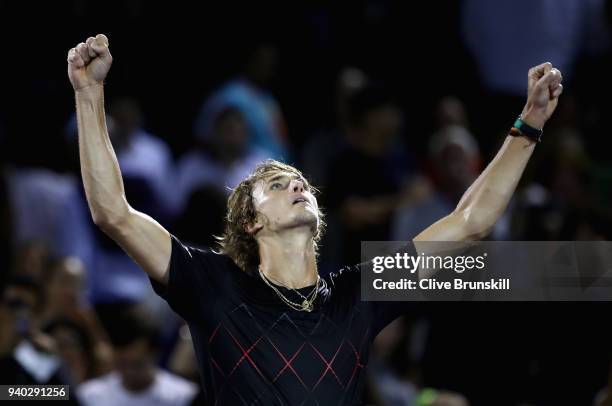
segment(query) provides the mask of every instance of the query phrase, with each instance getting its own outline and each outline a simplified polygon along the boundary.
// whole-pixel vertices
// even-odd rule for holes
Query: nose
[[[297,192],[301,193],[304,192],[304,185],[302,181],[295,179],[293,181],[292,179],[290,186],[290,190],[293,192]]]

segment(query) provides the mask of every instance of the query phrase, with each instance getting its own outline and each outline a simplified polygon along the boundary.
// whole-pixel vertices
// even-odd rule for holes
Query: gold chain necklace
[[[292,290],[299,295],[302,299],[307,300],[311,300],[308,298],[317,293],[319,275],[317,273],[317,283],[316,281],[315,286],[313,289],[309,294],[305,296],[300,293],[298,289],[288,287],[281,282],[275,279],[276,278],[269,277],[264,275],[264,276],[267,280],[272,282],[272,283],[283,287],[289,290]]]
[[[290,300],[283,295],[268,279],[261,270],[261,266],[258,269],[260,275],[263,280],[277,295],[284,303],[293,309],[299,311],[304,311],[311,312],[313,309],[313,304],[316,299],[318,294],[320,278],[317,273],[317,280],[312,292],[305,296],[295,289],[291,288],[285,288],[292,290],[304,299],[301,304],[296,303]]]

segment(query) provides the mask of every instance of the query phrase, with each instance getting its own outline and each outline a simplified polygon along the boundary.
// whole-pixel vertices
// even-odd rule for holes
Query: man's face
[[[309,228],[314,235],[319,225],[318,205],[317,201],[307,185],[305,180],[294,173],[279,171],[272,174],[256,183],[253,192],[253,199],[257,216],[255,227],[256,231],[264,235],[292,228],[305,227]]]
[[[142,339],[128,345],[124,347],[115,349],[116,368],[122,378],[122,383],[128,390],[138,392],[147,389],[152,383],[155,373],[155,355],[147,341]]]

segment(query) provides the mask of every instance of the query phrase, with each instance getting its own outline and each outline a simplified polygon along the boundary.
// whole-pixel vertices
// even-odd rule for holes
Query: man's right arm
[[[68,75],[75,91],[76,107],[78,124],[80,163],[85,192],[93,221],[156,281],[163,283],[168,282],[168,266],[171,253],[171,236],[160,224],[150,217],[131,208],[126,199],[120,168],[107,131],[105,118],[103,82],[112,62],[107,38],[100,34],[94,38],[90,37],[87,41],[70,50],[68,56]]]

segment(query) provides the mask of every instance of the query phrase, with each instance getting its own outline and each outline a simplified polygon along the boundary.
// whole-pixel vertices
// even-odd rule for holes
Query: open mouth
[[[302,197],[299,197],[295,199],[292,204],[294,205],[302,202],[307,202],[307,200],[306,199]]]

